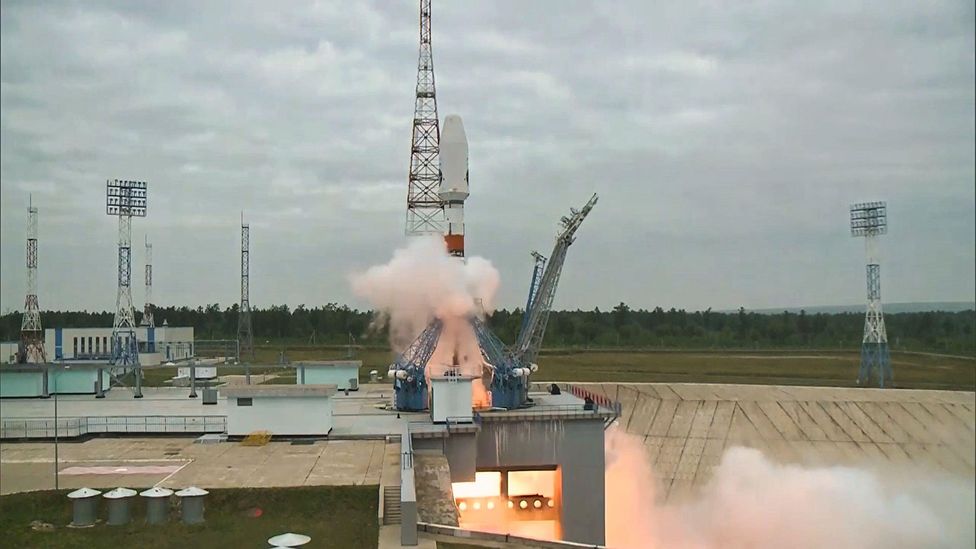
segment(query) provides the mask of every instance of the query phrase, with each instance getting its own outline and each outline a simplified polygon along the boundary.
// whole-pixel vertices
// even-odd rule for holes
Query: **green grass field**
[[[762,351],[676,352],[630,351],[606,352],[593,351],[543,354],[539,361],[540,370],[533,379],[538,381],[635,382],[734,383],[854,387],[860,358],[859,353],[831,351]],[[976,359],[909,353],[893,353],[891,357],[895,388],[976,390]]]
[[[817,350],[711,351],[598,350],[545,350],[538,360],[540,369],[533,381],[730,383],[854,387],[860,358],[857,351]],[[894,372],[894,387],[923,389],[976,390],[976,358],[902,352],[896,352],[891,355]],[[250,367],[251,374],[274,373],[280,376],[268,383],[295,383],[294,369],[277,366],[280,348],[257,347],[255,365]],[[388,349],[357,349],[353,358],[364,362],[359,376],[362,383],[368,381],[370,370],[378,370],[382,379],[394,356]],[[285,355],[289,361],[345,359],[346,348],[303,346],[287,349]],[[176,367],[145,369],[145,386],[159,386],[175,375]],[[244,374],[244,366],[220,366],[219,375]]]
[[[101,522],[90,528],[75,529],[66,527],[71,520],[71,506],[63,491],[32,492],[0,496],[0,530],[3,536],[2,547],[34,547],[95,549],[193,547],[266,547],[268,537],[289,531],[308,535],[313,539],[309,547],[376,548],[378,539],[377,512],[377,490],[375,486],[330,486],[264,489],[213,489],[206,502],[206,522],[200,525],[184,526],[175,511],[166,525],[145,525],[145,507],[138,497],[134,498],[133,519],[127,526],[108,526]],[[55,525],[54,532],[32,531],[30,523],[35,519]],[[100,508],[100,517],[104,519],[106,512],[103,504]],[[254,509],[260,509],[260,516],[252,517]]]

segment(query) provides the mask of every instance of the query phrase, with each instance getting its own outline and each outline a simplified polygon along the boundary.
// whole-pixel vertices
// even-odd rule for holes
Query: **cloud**
[[[502,307],[521,303],[531,271],[530,248],[548,253],[559,217],[598,190],[602,198],[570,252],[555,306],[588,308],[624,300],[638,307],[763,307],[861,301],[863,288],[860,244],[846,234],[848,202],[888,199],[892,230],[884,240],[886,301],[976,299],[973,6],[949,1],[892,6],[888,3],[742,4],[717,9],[710,4],[515,2],[435,5],[433,41],[440,114],[462,113],[470,140],[472,196],[466,207],[468,241],[474,253],[490,258],[506,281],[498,296]],[[155,244],[155,296],[160,303],[237,302],[239,211],[252,222],[252,303],[357,302],[344,281],[345,272],[377,262],[401,245],[417,52],[417,8],[414,2],[294,3],[285,11],[262,2],[147,3],[4,2],[0,46],[0,230],[0,298],[5,309],[19,307],[24,290],[22,233],[28,192],[40,209],[40,298],[42,307],[108,309],[114,305],[114,224],[102,213],[105,178],[138,178],[150,181],[150,217],[134,222],[134,241],[147,231]]]

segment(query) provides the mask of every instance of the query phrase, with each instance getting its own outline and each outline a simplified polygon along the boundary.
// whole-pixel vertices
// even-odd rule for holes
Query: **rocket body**
[[[445,242],[449,253],[454,256],[464,257],[464,203],[469,195],[468,166],[468,144],[461,117],[457,115],[447,115],[444,120],[440,141],[440,164],[442,179],[438,195],[443,203],[446,223],[445,232]]]

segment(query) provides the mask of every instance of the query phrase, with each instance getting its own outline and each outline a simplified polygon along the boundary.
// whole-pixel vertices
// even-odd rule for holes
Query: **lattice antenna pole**
[[[249,302],[249,224],[244,223],[242,212],[241,223],[241,292],[238,328],[238,347],[239,359],[246,357],[253,362],[254,357],[253,338],[251,315],[251,310]]]
[[[437,109],[431,39],[431,0],[420,0],[420,40],[414,117],[412,131],[411,156],[407,198],[406,235],[444,234],[444,210],[439,194],[441,178],[439,155],[440,132]]]
[[[46,357],[43,344],[42,331],[37,293],[37,246],[38,242],[37,221],[38,209],[32,205],[32,196],[29,199],[26,248],[27,290],[21,329],[21,344],[17,362],[28,363],[46,363]]]
[[[110,363],[113,367],[112,375],[117,379],[131,367],[135,377],[135,398],[141,398],[141,370],[139,366],[138,347],[135,331],[135,318],[131,290],[131,229],[132,217],[145,217],[147,210],[147,182],[123,180],[107,180],[106,195],[106,213],[119,218],[118,243],[118,281],[116,310],[113,325],[112,346]]]
[[[155,327],[153,311],[152,286],[152,245],[148,241],[148,236],[146,236],[145,245],[145,300],[143,320],[143,324],[149,327]]]
[[[850,208],[851,232],[854,237],[865,237],[867,305],[861,352],[861,360],[857,381],[860,386],[868,384],[873,373],[877,375],[880,387],[884,389],[886,381],[892,380],[892,374],[886,330],[882,311],[880,273],[880,262],[877,237],[887,233],[887,215],[885,202],[854,203]]]

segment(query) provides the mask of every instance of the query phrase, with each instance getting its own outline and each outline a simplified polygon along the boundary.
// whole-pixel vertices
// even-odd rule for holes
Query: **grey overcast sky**
[[[624,300],[634,307],[749,308],[851,303],[864,300],[864,244],[848,235],[848,203],[882,198],[889,203],[890,231],[883,239],[883,296],[888,302],[976,300],[976,211],[974,189],[974,11],[973,1],[663,2],[434,2],[433,43],[440,114],[462,114],[470,143],[471,196],[466,205],[468,251],[491,259],[502,274],[501,305],[522,303],[531,272],[530,249],[550,252],[558,218],[596,192],[602,196],[569,252],[555,307],[603,308]],[[239,215],[244,209],[252,231],[251,301],[253,305],[347,303],[362,307],[351,295],[347,274],[385,260],[402,242],[418,37],[417,2],[20,2],[2,1],[2,257],[2,309],[21,309],[24,291],[24,231],[28,192],[40,210],[40,300],[42,309],[114,309],[117,221],[104,214],[105,179],[123,178],[149,181],[149,217],[133,221],[135,303],[142,303],[143,234],[154,244],[154,291],[158,304],[235,304],[239,295]]]

